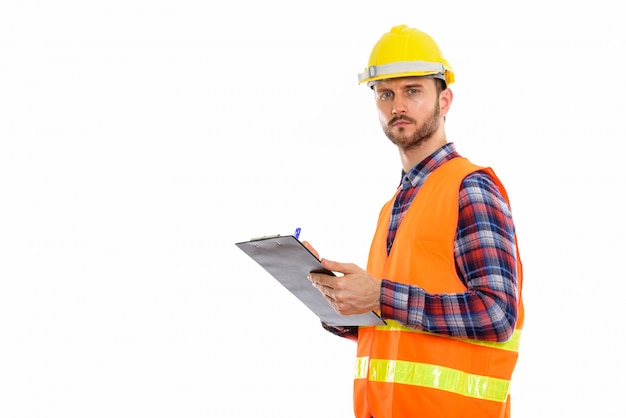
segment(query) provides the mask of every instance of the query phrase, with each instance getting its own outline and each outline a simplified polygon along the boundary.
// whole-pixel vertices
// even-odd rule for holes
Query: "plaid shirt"
[[[443,294],[428,293],[418,286],[389,281],[383,278],[380,297],[381,315],[384,319],[395,320],[409,327],[449,336],[489,341],[507,341],[513,333],[517,317],[517,293],[515,229],[510,208],[491,177],[480,170],[469,175],[462,182],[459,193],[459,220],[454,246],[457,274],[469,290],[463,293]],[[453,143],[448,143],[428,157],[407,173],[402,171],[401,189],[395,199],[388,231],[387,252],[391,250],[397,230],[413,199],[430,173],[447,161],[459,156]],[[329,332],[356,341],[358,327],[331,327],[323,325]]]

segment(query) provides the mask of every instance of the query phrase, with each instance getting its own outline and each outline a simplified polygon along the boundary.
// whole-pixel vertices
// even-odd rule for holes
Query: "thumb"
[[[355,265],[348,263],[342,263],[322,258],[321,260],[322,266],[328,270],[335,272],[340,272],[338,273],[346,274],[355,272]]]

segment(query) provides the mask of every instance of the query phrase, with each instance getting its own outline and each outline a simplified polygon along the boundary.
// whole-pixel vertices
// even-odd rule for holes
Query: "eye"
[[[387,100],[393,97],[393,93],[389,92],[383,92],[379,95],[379,99],[385,101],[383,100]]]

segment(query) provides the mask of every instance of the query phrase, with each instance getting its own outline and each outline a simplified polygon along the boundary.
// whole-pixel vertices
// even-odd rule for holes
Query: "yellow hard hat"
[[[368,65],[363,72],[358,75],[359,84],[366,82],[370,87],[377,81],[385,79],[414,76],[432,76],[444,80],[448,86],[454,82],[454,71],[443,56],[439,47],[432,37],[420,30],[403,25],[399,25],[391,28],[389,32],[385,33],[374,46],[371,52]]]

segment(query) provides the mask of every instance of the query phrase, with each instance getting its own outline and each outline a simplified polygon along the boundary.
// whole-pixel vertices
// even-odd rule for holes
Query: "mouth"
[[[389,126],[402,126],[414,123],[414,121],[408,117],[404,116],[399,116],[395,117],[389,122]]]

